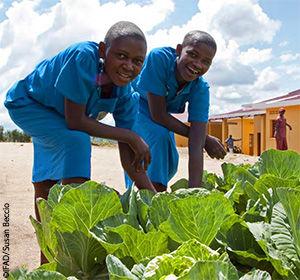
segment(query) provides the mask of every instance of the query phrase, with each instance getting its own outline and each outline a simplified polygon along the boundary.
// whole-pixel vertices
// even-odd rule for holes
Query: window
[[[270,123],[271,121],[270,126],[271,130],[270,128],[270,135],[271,133],[270,137],[273,138],[274,138],[275,128],[275,120],[271,120]]]

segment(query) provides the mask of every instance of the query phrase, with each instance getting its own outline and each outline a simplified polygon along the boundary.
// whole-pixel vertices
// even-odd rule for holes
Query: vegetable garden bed
[[[91,181],[81,185],[56,185],[51,189],[48,200],[38,199],[38,206],[41,218],[41,224],[31,217],[41,249],[50,262],[29,273],[24,267],[12,272],[8,279],[54,280],[97,279],[171,280],[176,279],[194,280],[203,279],[243,279],[300,279],[300,156],[296,152],[269,150],[263,153],[255,165],[236,165],[226,163],[222,164],[223,176],[204,172],[202,189],[187,189],[188,183],[185,179],[180,180],[171,187],[171,192],[165,192],[154,195],[151,191],[130,189],[122,195],[113,189],[101,184]]]

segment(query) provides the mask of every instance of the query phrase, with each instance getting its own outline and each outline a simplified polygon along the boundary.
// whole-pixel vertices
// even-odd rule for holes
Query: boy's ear
[[[178,44],[176,48],[175,53],[178,57],[179,55],[180,57],[182,49],[182,45],[180,44]]]
[[[100,58],[105,58],[105,54],[106,46],[104,42],[102,40],[98,45],[98,51]]]

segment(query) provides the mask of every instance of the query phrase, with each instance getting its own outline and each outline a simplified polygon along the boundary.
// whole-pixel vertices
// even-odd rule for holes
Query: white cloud
[[[281,72],[283,77],[289,77],[289,79],[293,80],[298,81],[298,86],[300,83],[300,77],[299,64],[295,63],[293,64],[285,65],[281,65],[276,68],[276,70],[280,72],[280,74]]]
[[[148,48],[150,50],[155,47],[170,46],[176,48],[177,44],[180,44],[182,41],[184,36],[187,32],[182,28],[178,26],[174,26],[170,29],[164,29],[158,30],[155,34],[149,35],[147,36]]]
[[[3,49],[5,48],[1,49],[0,50],[0,55],[1,59],[0,64],[0,68],[1,68],[5,65],[7,64],[9,56],[10,56],[11,52],[12,51],[8,48]]]
[[[10,120],[3,103],[7,89],[11,86],[13,82],[25,77],[42,59],[52,56],[69,45],[76,42],[86,40],[93,40],[98,41],[103,40],[106,33],[110,26],[116,22],[122,20],[134,21],[145,33],[160,23],[174,10],[174,4],[172,0],[167,0],[161,1],[157,0],[147,1],[148,5],[128,4],[122,0],[115,3],[110,3],[101,5],[98,0],[80,1],[82,0],[62,0],[55,5],[39,11],[40,0],[24,0],[19,2],[15,1],[7,11],[6,14],[7,19],[0,23],[0,54],[1,58],[0,69],[0,98],[1,124],[9,125],[14,127]]]
[[[210,113],[211,115],[214,114],[218,114],[216,113],[220,111],[220,107],[218,105],[214,104],[210,106]]]
[[[232,100],[233,99],[241,98],[243,96],[238,92],[231,92],[228,96],[227,94],[227,98]]]
[[[230,86],[226,87],[218,87],[218,88],[214,96],[220,100],[226,101],[234,103],[240,103],[242,99],[244,99],[245,92],[239,90],[242,88],[238,86]]]
[[[213,64],[211,71],[206,74],[205,77],[210,83],[211,85],[216,86],[227,86],[235,84],[244,85],[249,85],[253,83],[256,79],[256,75],[252,67],[239,63],[233,60],[221,60]]]
[[[53,20],[54,15],[48,14],[39,15],[34,9],[35,2],[26,0],[20,3],[14,2],[6,14],[8,19],[1,23],[1,28],[3,31],[1,35],[1,42],[4,42],[1,46],[1,52],[7,54],[6,59],[7,64],[1,63],[1,78],[5,78],[2,75],[6,75],[7,71],[15,68],[17,69],[21,68],[30,70],[33,67],[43,54],[41,47],[37,44],[39,36],[50,27]],[[20,77],[16,76],[16,79],[20,78],[22,73],[20,73]],[[0,87],[3,87],[2,83]]]
[[[182,25],[178,25],[175,21],[170,29],[159,28],[174,10],[174,0],[154,0],[140,1],[130,4],[123,0],[103,4],[98,0],[83,1],[79,0],[61,0],[56,4],[45,9],[47,1],[43,1],[43,8],[40,0],[22,0],[14,2],[6,14],[7,19],[0,23],[0,114],[1,124],[13,126],[3,106],[5,92],[11,86],[13,82],[22,78],[30,72],[38,62],[47,57],[52,56],[72,43],[85,40],[99,41],[103,39],[108,28],[117,21],[126,20],[135,22],[147,34],[148,50],[160,46],[176,46],[188,31],[195,29],[199,29],[209,32],[216,40],[218,47],[217,53],[210,70],[205,76],[211,86],[211,113],[217,113],[239,109],[241,104],[250,103],[260,98],[280,92],[280,78],[287,80],[299,81],[299,67],[294,64],[277,67],[273,66],[272,54],[276,52],[271,47],[272,40],[280,28],[281,22],[272,19],[260,8],[258,0],[198,0],[198,10]],[[285,54],[279,58],[285,62],[296,62],[292,59],[299,58],[299,54]],[[179,16],[184,16],[184,11],[176,11]],[[279,45],[287,45],[286,40]],[[110,116],[106,122],[111,123]],[[269,62],[269,67],[263,64]],[[258,43],[254,48],[253,43]],[[157,31],[153,33],[154,27]]]
[[[248,44],[252,42],[263,41],[270,41],[280,26],[280,22],[271,20],[261,9],[255,1],[241,0],[201,0],[198,5],[199,11],[187,23],[182,26],[174,26],[169,30],[159,30],[154,34],[149,37],[149,48],[155,47],[159,42],[159,46],[171,46],[176,47],[177,44],[181,42],[184,36],[189,30],[196,29],[201,29],[208,32],[213,35],[217,43],[218,47],[217,53],[211,68],[205,77],[213,86],[227,86],[232,84],[243,85],[253,85],[257,78],[255,71],[251,65],[264,62],[272,58],[272,48],[260,50],[250,48],[247,52],[241,53],[240,48],[240,44]],[[257,30],[263,28],[263,32]],[[232,16],[235,21],[231,21]]]
[[[252,101],[252,99],[249,99],[249,93],[244,87],[238,86],[230,86],[228,87],[221,87],[217,88],[216,92],[212,95],[211,100],[211,104],[215,105],[210,111],[211,114],[217,114],[223,112],[228,112],[240,109],[242,103],[243,104],[248,103]],[[219,110],[217,110],[217,107],[219,107]]]
[[[92,40],[99,41],[104,39],[105,34],[109,27],[116,22],[122,20],[128,20],[133,21],[145,31],[150,30],[155,26],[164,20],[167,15],[174,9],[174,3],[170,0],[162,1],[161,5],[158,0],[153,0],[151,4],[143,6],[136,4],[126,5],[126,1],[122,1],[100,5],[98,0],[80,1],[82,0],[64,0],[49,9],[47,13],[43,13],[39,14],[35,9],[39,4],[39,0],[30,1],[24,0],[21,3],[14,2],[12,6],[7,12],[8,19],[0,24],[3,31],[1,38],[3,43],[1,49],[9,48],[11,51],[8,67],[13,67],[17,64],[22,64],[25,68],[30,69],[43,58],[53,55],[70,44],[78,41],[87,40]]]
[[[256,64],[264,62],[270,60],[272,57],[272,49],[270,48],[261,50],[254,48],[249,48],[246,52],[242,52],[240,57],[243,64]]]
[[[275,71],[270,67],[266,67],[266,68],[262,70],[254,86],[255,89],[267,91],[274,91],[279,89],[280,88],[279,79],[281,77],[280,74]]]
[[[288,41],[283,41],[281,42],[280,42],[279,46],[282,47],[284,47],[288,45]]]
[[[260,6],[256,2],[258,1],[242,0],[201,0],[198,5],[201,13],[207,17],[207,26],[210,26],[210,29],[214,29],[223,34],[224,38],[230,40],[234,40],[240,44],[249,44],[262,41],[270,42],[273,38],[275,34],[279,29],[282,24],[278,21],[272,20],[264,13]]]
[[[292,61],[298,59],[300,57],[300,53],[296,53],[298,54],[285,54],[280,56],[280,58],[283,63]]]
[[[215,88],[215,90],[212,89],[211,94],[211,100],[210,113],[211,115],[218,114],[224,112],[228,112],[240,109],[241,108],[241,104],[252,103],[254,99],[253,99],[251,95],[247,89],[247,87],[236,85],[235,86],[231,85],[232,86],[221,87]]]

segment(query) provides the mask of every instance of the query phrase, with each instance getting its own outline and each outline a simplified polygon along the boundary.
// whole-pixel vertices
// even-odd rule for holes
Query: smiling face
[[[210,46],[205,43],[201,42],[195,42],[197,43],[187,45],[183,47],[181,45],[177,45],[176,52],[178,56],[175,69],[176,79],[179,85],[188,82],[190,82],[205,74],[209,69],[212,63],[212,61],[215,55],[216,50]]]
[[[124,36],[117,38],[106,48],[105,43],[100,41],[99,48],[99,53],[100,57],[104,58],[104,75],[106,75],[106,83],[112,83],[118,86],[125,86],[138,76],[141,70],[146,54],[146,43],[142,40],[137,39],[129,36]]]

